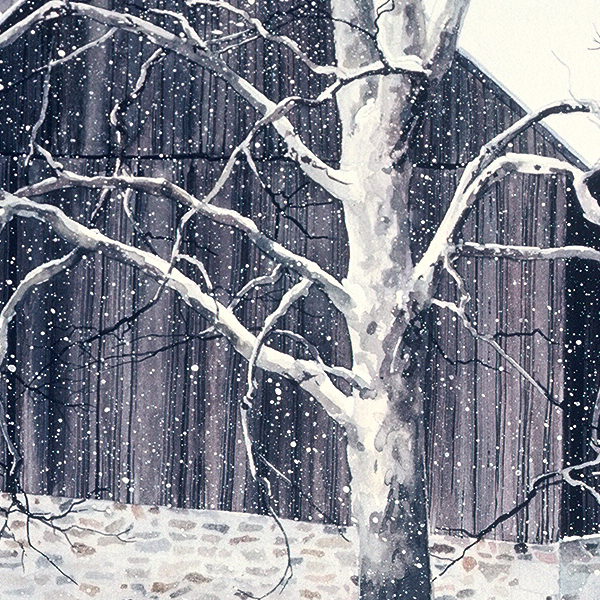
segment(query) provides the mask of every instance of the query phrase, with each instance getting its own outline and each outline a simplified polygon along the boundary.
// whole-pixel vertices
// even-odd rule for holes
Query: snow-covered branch
[[[323,361],[317,348],[301,335],[295,332],[287,330],[276,329],[272,332],[282,335],[302,344],[313,358],[322,366],[325,372],[339,378],[344,381],[349,385],[362,391],[366,398],[372,385],[353,371],[347,368],[338,366],[329,366]]]
[[[306,53],[302,51],[296,42],[287,36],[273,34],[267,29],[260,19],[254,17],[247,11],[230,3],[223,0],[187,0],[188,6],[207,6],[219,9],[225,10],[239,18],[244,22],[261,37],[266,40],[280,45],[291,51],[295,58],[302,62],[313,72],[320,75],[332,75],[342,79],[346,74],[334,65],[320,65],[311,60]]]
[[[600,262],[600,251],[584,246],[577,246],[577,245],[552,248],[542,248],[530,246],[505,245],[492,243],[486,244],[481,244],[470,242],[466,242],[454,248],[457,254],[464,255],[485,257],[497,259],[502,258],[525,261],[532,260],[555,260],[576,258]]]
[[[587,468],[600,465],[600,447],[591,443],[590,445],[596,454],[594,458],[579,464],[574,465],[565,468],[559,472],[565,482],[574,487],[578,487],[592,495],[594,499],[600,507],[600,492],[584,481],[573,476],[574,473]]]
[[[324,291],[339,310],[346,313],[355,304],[342,284],[313,261],[293,253],[261,232],[252,219],[241,215],[234,210],[220,207],[201,201],[178,186],[163,178],[137,177],[128,175],[87,177],[68,171],[62,171],[58,177],[53,177],[19,190],[16,194],[20,196],[34,196],[69,187],[79,187],[101,189],[110,188],[125,189],[129,188],[148,193],[169,198],[191,209],[196,213],[215,222],[232,227],[246,234],[255,245],[270,258],[315,283]]]
[[[58,236],[85,252],[97,252],[108,258],[132,267],[164,285],[177,294],[189,305],[214,324],[214,328],[228,339],[236,351],[249,360],[256,346],[256,337],[246,329],[229,309],[216,301],[214,297],[203,291],[202,287],[175,268],[171,268],[170,263],[159,257],[108,237],[96,230],[89,229],[66,216],[59,208],[18,197],[3,191],[0,197],[0,222],[6,223],[15,216],[38,219],[51,227]],[[314,361],[299,359],[263,345],[255,363],[261,369],[275,373],[297,382],[301,387],[317,400],[332,417],[342,423],[347,422],[350,399],[336,388],[320,364]]]
[[[221,0],[191,0],[190,4],[205,4],[230,11],[248,23],[260,36],[283,45],[317,74],[335,76],[335,80],[315,99],[291,99],[285,111],[278,110],[278,105],[257,88],[230,68],[220,56],[212,52],[204,41],[181,14],[170,11],[150,11],[166,14],[178,20],[182,28],[182,35],[176,35],[149,21],[133,15],[66,0],[51,0],[0,35],[0,49],[15,42],[39,23],[71,15],[85,17],[110,27],[111,31],[92,44],[100,43],[117,29],[143,36],[161,49],[169,50],[210,71],[226,83],[264,117],[271,115],[277,116],[269,120],[286,145],[288,154],[310,178],[335,197],[342,199],[349,197],[354,183],[353,174],[333,168],[316,156],[302,141],[285,115],[297,103],[318,104],[330,99],[342,88],[355,80],[379,75],[400,74],[427,76],[430,72],[418,57],[403,54],[390,64],[376,60],[371,63],[349,71],[333,66],[321,66],[313,63],[294,41],[284,36],[271,34],[260,21],[245,11]]]
[[[589,446],[596,456],[589,460],[579,464],[572,465],[561,470],[560,474],[565,482],[574,487],[578,487],[591,494],[600,507],[600,492],[596,489],[582,480],[574,477],[573,474],[584,469],[600,465],[600,443],[599,439],[600,415],[600,392],[597,393],[596,399],[591,422],[590,433]]]
[[[272,313],[268,315],[262,328],[256,339],[256,341],[249,360],[248,372],[247,376],[248,388],[244,400],[247,405],[251,405],[252,400],[256,392],[258,385],[254,375],[257,360],[266,339],[273,329],[277,321],[281,318],[285,316],[294,303],[307,295],[313,282],[304,278],[284,294],[278,306]]]
[[[566,101],[551,105],[527,115],[483,146],[478,156],[467,165],[448,209],[425,253],[413,271],[412,289],[419,295],[429,296],[434,270],[439,262],[449,251],[460,231],[475,201],[483,194],[490,184],[497,182],[510,173],[520,173],[546,175],[566,174],[573,178],[573,185],[585,217],[592,222],[600,225],[600,209],[597,202],[590,192],[587,182],[592,172],[586,173],[565,161],[536,155],[508,153],[504,154],[512,140],[526,130],[550,115],[583,112],[591,112],[598,109],[591,103]]]
[[[19,284],[0,313],[0,365],[4,362],[8,348],[8,334],[10,325],[16,314],[18,307],[26,298],[33,288],[48,281],[55,276],[74,266],[82,258],[82,252],[77,248],[64,257],[47,262],[32,270]],[[11,474],[15,472],[21,460],[21,456],[8,431],[7,407],[5,398],[0,398],[0,431],[12,458]],[[4,213],[0,215],[0,225],[5,226],[8,216]]]
[[[197,36],[176,35],[142,18],[77,2],[70,2],[66,0],[51,0],[0,35],[0,49],[15,42],[39,23],[71,15],[85,17],[110,27],[119,29],[142,36],[161,48],[169,50],[210,71],[225,82],[263,116],[275,111],[276,104],[249,82],[234,71],[217,55],[213,54]],[[333,168],[322,161],[308,148],[297,134],[289,120],[284,115],[273,122],[273,126],[285,142],[289,154],[307,175],[335,197],[342,198],[348,193],[348,188],[352,183],[351,176]]]
[[[280,264],[277,264],[270,274],[257,277],[251,280],[247,283],[234,295],[229,304],[228,308],[233,311],[237,306],[250,292],[258,287],[275,284],[283,274],[283,270]]]

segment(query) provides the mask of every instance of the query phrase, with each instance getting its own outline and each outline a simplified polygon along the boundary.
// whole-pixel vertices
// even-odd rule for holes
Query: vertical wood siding
[[[427,383],[429,433],[428,458],[431,529],[477,532],[524,500],[533,479],[543,473],[559,469],[563,463],[564,409],[555,406],[529,384],[488,345],[474,339],[452,315],[434,308],[430,316],[432,343]],[[480,333],[493,336],[544,387],[558,405],[565,399],[565,365],[564,361],[566,268],[564,263],[529,263],[503,260],[461,259],[457,264],[471,296],[469,311]],[[475,156],[481,146],[524,114],[512,100],[464,58],[459,56],[432,103],[423,125],[423,135],[416,150],[417,166],[412,193],[415,217],[432,232],[441,219],[466,163]],[[567,182],[560,178],[538,178],[531,176],[512,176],[488,191],[470,215],[465,227],[464,240],[550,247],[567,242],[567,209],[571,200]],[[527,508],[497,528],[495,537],[523,542],[544,542],[556,540],[561,532],[561,488],[552,487],[537,496]],[[515,142],[514,150],[576,160],[542,128],[534,128]],[[438,292],[440,298],[454,300],[457,292],[454,283],[443,281]],[[415,242],[413,251],[418,256],[424,246]]]
[[[264,508],[247,470],[237,411],[245,390],[246,367],[222,339],[199,339],[209,324],[167,293],[135,323],[88,343],[83,342],[146,304],[157,288],[129,269],[94,256],[34,294],[17,319],[10,344],[16,373],[6,371],[1,393],[7,393],[20,442],[26,454],[25,485],[30,492],[82,496],[93,490],[122,501],[261,512]],[[498,357],[443,313],[431,312],[434,346],[428,366],[428,457],[432,527],[477,530],[522,499],[531,477],[561,465],[563,416],[515,376]],[[169,55],[153,72],[140,101],[126,113],[132,136],[127,151],[129,169],[141,175],[165,175],[198,196],[210,188],[230,151],[257,118],[253,111],[210,74]],[[257,450],[293,483],[268,471],[281,515],[287,517],[348,523],[348,474],[343,433],[313,402],[292,385],[275,377],[264,377],[250,419]],[[415,223],[423,223],[412,245],[416,256],[424,249],[417,237],[430,235],[442,217],[463,167],[483,143],[521,115],[519,107],[460,56],[442,86],[431,98],[414,157],[416,168],[411,192]],[[470,260],[459,263],[472,295],[471,309],[482,333],[511,333],[500,338],[507,352],[521,360],[560,402],[563,397],[564,266]],[[52,102],[40,139],[72,169],[101,174],[113,167],[106,113],[136,81],[140,62],[152,49],[134,37],[117,34],[106,47],[93,50],[87,60],[57,69],[52,81]],[[343,278],[348,252],[340,207],[298,173],[274,136],[259,134],[256,150],[260,172],[277,193],[271,199],[242,164],[217,202],[253,216],[265,232]],[[100,36],[102,28],[73,24],[40,28],[37,44],[21,44],[1,55],[4,118],[0,123],[0,175],[11,190],[27,182],[19,162],[28,144],[28,130],[39,116],[40,77],[28,77],[57,47]],[[564,241],[567,192],[564,180],[510,179],[491,191],[471,215],[465,236],[475,240],[550,245]],[[253,276],[268,272],[273,266],[237,232],[200,220],[189,227],[185,250],[205,262],[219,299],[225,302]],[[256,41],[230,54],[226,60],[276,100],[292,93],[315,97],[321,89],[288,55]],[[116,194],[100,224],[109,235],[151,246],[168,256],[169,236],[181,210],[165,200],[136,193],[132,205],[146,242],[123,215]],[[350,365],[349,343],[341,318],[321,294],[314,290],[281,326],[304,334],[328,362]],[[2,300],[31,266],[66,250],[42,225],[18,221],[2,234]],[[560,491],[553,487],[523,513],[495,532],[500,537],[531,542],[557,539]],[[339,128],[333,104],[314,109],[301,108],[291,117],[307,143],[332,165],[339,158]],[[330,23],[319,18],[286,24],[286,16],[275,17],[283,32],[296,37],[316,61],[333,61]],[[236,310],[248,327],[258,329],[284,291],[283,282],[253,295]],[[89,193],[70,191],[51,199],[75,217],[89,217],[96,198]],[[562,156],[565,152],[540,128],[518,141],[519,150]],[[202,33],[213,31],[222,20],[207,11],[188,15]],[[287,350],[304,351],[280,335],[271,342]],[[440,296],[451,298],[455,289],[446,281],[440,287]],[[279,2],[263,3],[264,14],[274,14]],[[45,167],[35,162],[40,177]]]

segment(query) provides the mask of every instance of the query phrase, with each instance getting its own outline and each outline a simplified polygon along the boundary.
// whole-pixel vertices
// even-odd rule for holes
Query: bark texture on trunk
[[[412,323],[400,325],[392,334],[398,341],[393,363],[383,365],[379,379],[380,387],[376,397],[362,400],[355,416],[359,425],[355,437],[349,436],[348,457],[352,478],[352,511],[358,527],[360,544],[360,578],[361,598],[368,599],[382,598],[422,599],[430,596],[430,580],[427,535],[427,508],[424,466],[424,438],[422,412],[422,399],[419,387],[424,362],[422,354],[427,344],[419,322],[416,318]]]
[[[420,384],[425,367],[426,335],[420,314],[429,300],[421,292],[417,300],[410,289],[412,272],[409,188],[413,168],[406,156],[429,82],[427,77],[394,68],[411,55],[422,62],[433,80],[441,77],[453,53],[456,36],[466,2],[447,2],[436,20],[428,20],[420,3],[411,1],[384,3],[380,6],[370,0],[333,0],[338,65],[345,70],[359,69],[379,61],[389,66],[390,73],[360,79],[344,87],[337,96],[342,132],[341,170],[352,173],[354,185],[343,203],[350,251],[349,268],[345,284],[358,305],[347,318],[353,353],[353,369],[371,383],[371,394],[356,394],[351,427],[347,427],[349,464],[352,477],[352,513],[360,534],[360,593],[362,599],[428,599],[431,594],[427,536],[427,508],[424,463],[423,401]]]
[[[410,164],[394,165],[392,155],[403,126],[403,116],[412,91],[412,83],[402,76],[392,76],[362,83],[344,93],[351,97],[340,101],[342,121],[347,125],[343,137],[342,168],[352,169],[358,180],[353,197],[345,203],[345,215],[350,247],[350,262],[346,284],[357,300],[357,307],[348,320],[353,352],[354,370],[372,382],[372,397],[356,399],[353,418],[357,430],[348,432],[348,459],[352,476],[353,514],[359,528],[361,565],[361,599],[428,598],[430,594],[423,443],[422,400],[419,385],[424,364],[425,339],[420,321],[413,313],[408,290],[411,270],[408,189],[411,173]],[[361,107],[352,115],[352,93],[361,98],[355,105]]]

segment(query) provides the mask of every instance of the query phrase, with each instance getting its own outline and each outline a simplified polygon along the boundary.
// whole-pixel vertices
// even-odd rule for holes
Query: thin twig
[[[266,339],[278,320],[287,314],[288,311],[295,302],[307,295],[313,282],[304,278],[284,294],[278,306],[266,319],[262,329],[257,337],[249,360],[247,382],[248,387],[243,404],[250,405],[257,389],[257,382],[254,377],[254,372],[257,364],[257,360]]]

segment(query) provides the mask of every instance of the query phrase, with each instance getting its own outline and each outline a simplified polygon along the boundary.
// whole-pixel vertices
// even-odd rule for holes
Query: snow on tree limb
[[[206,44],[183,16],[172,11],[151,11],[170,15],[179,21],[183,29],[182,36],[178,36],[142,18],[77,2],[65,0],[51,0],[0,35],[0,49],[15,42],[39,23],[71,15],[86,17],[109,27],[118,29],[144,36],[160,48],[171,51],[208,70],[223,80],[264,117],[277,112],[277,104],[268,98],[258,89],[228,66],[226,62],[210,50]],[[192,0],[190,4],[204,4],[232,11],[256,29],[262,37],[284,45],[299,59],[310,67],[316,74],[335,75],[336,80],[314,100],[298,99],[308,104],[318,104],[330,99],[342,88],[355,80],[377,75],[402,74],[427,76],[431,73],[419,57],[411,55],[396,57],[392,64],[376,60],[359,68],[348,71],[334,66],[322,67],[313,63],[299,48],[295,42],[285,36],[277,36],[268,32],[261,23],[246,12],[220,0]],[[352,174],[329,166],[319,158],[304,144],[285,115],[292,108],[291,104],[287,110],[280,112],[270,122],[285,143],[289,157],[297,163],[304,173],[336,198],[343,199],[349,196],[354,182]],[[101,41],[93,41],[93,46],[104,41],[104,35]]]
[[[26,298],[33,288],[48,281],[57,275],[74,266],[82,258],[82,252],[78,249],[72,251],[67,255],[59,259],[49,261],[37,267],[27,274],[14,291],[0,313],[0,366],[4,363],[8,347],[8,334],[10,325],[16,314],[18,307]],[[5,442],[9,453],[12,457],[11,474],[15,472],[21,460],[21,456],[18,449],[13,442],[8,430],[7,409],[6,400],[3,396],[0,400],[0,431]],[[0,225],[4,226],[7,221],[7,215],[3,212],[0,216]]]
[[[257,111],[264,116],[275,109],[276,104],[249,82],[230,68],[223,59],[209,51],[204,43],[199,44],[196,38],[180,37],[142,18],[77,2],[70,2],[66,0],[51,0],[0,35],[0,49],[15,42],[39,23],[71,15],[86,17],[105,25],[143,36],[158,46],[171,51],[208,70],[228,84]],[[316,156],[304,143],[296,133],[291,123],[284,115],[273,122],[273,126],[285,143],[290,157],[295,160],[307,175],[335,197],[342,197],[347,194],[347,188],[352,184],[352,180],[340,171],[329,166]]]
[[[280,264],[276,264],[274,268],[270,274],[257,277],[249,281],[237,292],[235,294],[228,305],[228,308],[233,311],[248,293],[261,286],[272,285],[276,283],[284,273]]]
[[[231,209],[223,208],[201,201],[178,186],[163,178],[139,177],[126,175],[114,176],[95,176],[89,177],[66,171],[61,171],[58,177],[53,177],[19,190],[15,195],[25,197],[34,196],[70,187],[79,187],[101,189],[108,188],[131,189],[172,199],[195,211],[200,215],[217,223],[232,227],[246,234],[253,243],[269,257],[317,284],[327,295],[340,311],[346,312],[355,306],[351,296],[340,282],[314,262],[290,251],[261,232],[252,220]]]
[[[276,309],[268,315],[260,332],[256,338],[256,341],[249,360],[247,379],[248,389],[244,399],[245,403],[250,405],[258,388],[258,383],[254,376],[255,367],[262,348],[264,345],[267,337],[270,333],[279,319],[285,316],[294,303],[307,295],[313,282],[304,278],[285,293]]]
[[[350,369],[338,366],[333,367],[326,364],[321,357],[318,349],[303,336],[293,331],[276,329],[272,332],[282,335],[302,344],[313,358],[322,366],[325,372],[341,379],[351,386],[363,392],[367,398],[372,385]]]
[[[134,268],[176,293],[189,305],[214,324],[215,329],[227,337],[236,351],[247,359],[251,357],[256,344],[256,337],[245,328],[230,310],[202,290],[201,286],[172,267],[169,262],[159,257],[108,237],[97,230],[87,228],[68,217],[57,207],[17,197],[3,190],[0,196],[0,222],[5,224],[14,216],[38,219],[50,226],[58,236],[85,252],[97,252],[111,259]],[[343,424],[348,421],[350,399],[334,385],[322,367],[315,361],[298,359],[269,347],[262,347],[256,362],[258,367],[295,381],[316,400],[320,403],[330,416]]]
[[[525,261],[534,260],[555,260],[576,258],[600,262],[600,251],[584,246],[577,246],[577,245],[552,248],[542,248],[531,246],[506,245],[490,243],[486,244],[481,244],[470,242],[465,242],[457,246],[455,250],[457,254],[462,255],[477,256],[491,258],[502,258]]]
[[[587,461],[567,467],[558,472],[562,477],[565,482],[574,487],[578,487],[591,494],[595,501],[600,505],[600,493],[592,486],[579,479],[573,477],[573,473],[594,466],[600,465],[600,446],[599,437],[600,411],[600,391],[596,397],[593,415],[591,421],[589,447],[597,456]]]
[[[432,281],[434,268],[450,250],[476,200],[485,192],[489,185],[498,181],[508,174],[516,172],[543,175],[565,173],[573,177],[573,184],[585,217],[592,222],[600,225],[600,207],[591,194],[586,183],[591,173],[586,173],[565,161],[546,157],[526,154],[504,153],[511,142],[519,135],[548,116],[556,114],[569,114],[579,112],[592,112],[599,109],[595,104],[588,102],[565,101],[550,105],[525,116],[482,147],[477,157],[468,164],[463,173],[456,191],[445,215],[426,251],[413,272],[413,288],[421,295],[427,295]]]
[[[583,480],[573,477],[573,473],[590,467],[600,465],[600,448],[591,444],[590,444],[596,453],[596,457],[588,461],[565,468],[559,472],[565,482],[574,487],[578,487],[591,494],[596,502],[600,505],[600,493],[592,486],[584,482]]]
[[[296,42],[287,36],[283,35],[277,35],[269,32],[262,22],[247,11],[223,0],[187,0],[187,4],[192,7],[201,6],[207,6],[219,9],[223,9],[240,18],[263,39],[273,42],[285,47],[292,52],[294,56],[308,67],[312,71],[317,74],[324,75],[333,75],[339,78],[343,77],[345,73],[333,65],[320,65],[311,60],[300,48]]]

